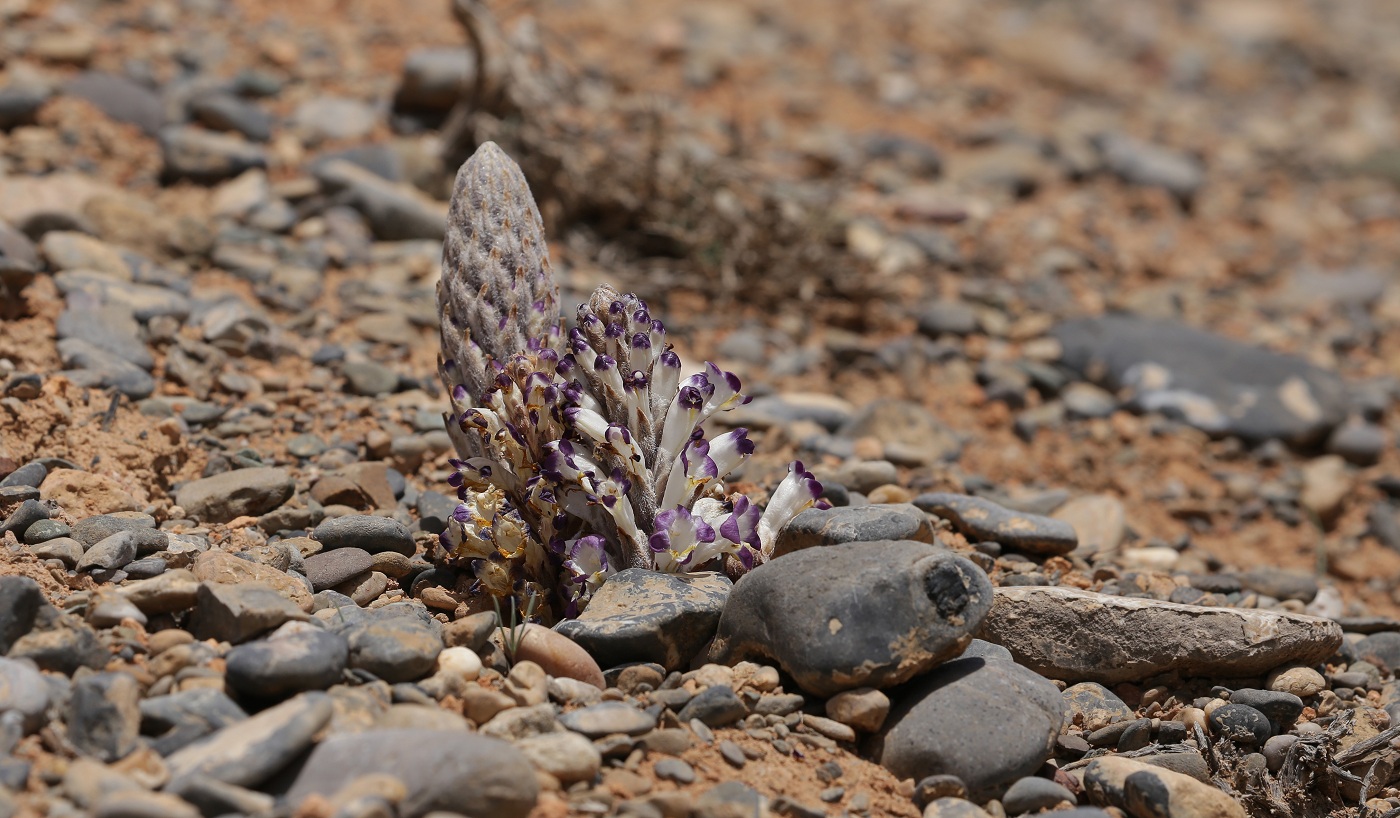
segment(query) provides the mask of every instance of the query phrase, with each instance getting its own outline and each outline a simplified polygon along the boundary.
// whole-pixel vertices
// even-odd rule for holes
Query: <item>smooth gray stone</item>
[[[354,625],[345,632],[349,647],[348,665],[352,668],[364,670],[389,683],[416,681],[431,673],[435,666],[437,657],[444,647],[440,632],[422,622],[408,616],[395,616],[385,617],[381,615]]]
[[[973,798],[981,800],[998,795],[1009,783],[1035,772],[1053,752],[1062,723],[1064,704],[1060,692],[1050,681],[1016,664],[975,659],[956,659],[919,678],[906,687],[886,721],[886,727],[872,740],[872,756],[897,777],[918,779],[931,774],[952,774],[963,780]],[[969,729],[969,718],[975,718],[976,729]]]
[[[610,577],[596,593],[583,613],[576,619],[561,621],[555,629],[581,645],[605,668],[637,662],[655,662],[670,671],[685,668],[715,633],[723,608],[733,586],[729,579],[721,574],[673,575],[638,568],[624,570]]]
[[[307,615],[294,603],[272,587],[256,582],[236,584],[200,583],[196,596],[195,611],[189,627],[198,639],[210,638],[235,644],[241,643],[273,629],[290,620],[306,619]]]
[[[247,718],[247,714],[222,690],[211,688],[197,688],[145,699],[139,704],[144,734],[156,736],[152,742],[153,748],[162,755],[168,755],[209,734]]]
[[[525,818],[539,797],[535,770],[523,754],[505,741],[477,734],[414,729],[380,730],[331,736],[316,746],[286,796],[287,803],[296,806],[315,793],[328,797],[363,775],[389,774],[403,781],[408,796],[396,805],[399,818],[418,818],[432,811],[447,811],[474,818]]]
[[[105,538],[87,550],[77,564],[77,571],[99,569],[118,570],[136,559],[141,531],[120,531]]]
[[[295,483],[287,471],[277,468],[262,467],[256,468],[236,469],[186,483],[178,488],[175,494],[177,504],[184,508],[189,517],[198,521],[219,523],[228,522],[240,516],[260,516],[280,506],[290,498],[295,488]]]
[[[12,711],[20,715],[22,727],[25,732],[35,732],[44,724],[44,717],[50,701],[49,688],[43,676],[33,664],[16,659],[0,657],[0,713]]]
[[[973,563],[944,549],[918,542],[873,542],[844,544],[800,551],[760,565],[737,582],[723,613],[710,655],[711,660],[728,664],[747,659],[773,659],[807,692],[824,697],[855,687],[888,687],[905,682],[965,649],[992,603],[992,588],[985,574]]]
[[[592,738],[597,738],[616,733],[631,735],[640,735],[656,728],[657,717],[630,704],[618,701],[605,701],[565,713],[558,720],[568,729]]]
[[[1073,805],[1077,804],[1077,798],[1068,789],[1049,779],[1036,777],[1026,777],[1018,780],[1011,785],[1001,799],[1007,815],[1013,816],[1051,808],[1062,802],[1067,802]]]
[[[83,99],[92,104],[113,120],[138,126],[148,136],[155,136],[165,121],[165,109],[159,95],[154,91],[124,76],[92,71],[81,74],[69,81],[63,88],[65,94]]]
[[[0,655],[7,653],[13,644],[33,628],[40,610],[47,605],[37,582],[30,578],[19,576],[2,576],[0,580],[0,600],[4,600],[4,604],[0,605]]]

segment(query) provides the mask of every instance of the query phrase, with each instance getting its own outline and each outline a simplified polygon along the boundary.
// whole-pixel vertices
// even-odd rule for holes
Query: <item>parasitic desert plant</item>
[[[458,454],[451,481],[461,500],[440,540],[445,562],[471,571],[473,592],[497,598],[533,596],[550,603],[552,612],[575,616],[606,577],[624,568],[640,567],[667,572],[689,572],[724,566],[742,572],[770,557],[778,529],[821,496],[821,485],[796,461],[762,510],[745,495],[727,493],[723,478],[753,453],[754,445],[743,427],[709,438],[702,425],[711,416],[746,402],[738,378],[711,363],[687,378],[662,326],[639,297],[602,286],[578,309],[573,327],[562,324],[540,215],[519,166],[494,143],[484,142],[460,170],[453,191],[438,294],[441,317],[440,374],[452,402],[447,425]]]

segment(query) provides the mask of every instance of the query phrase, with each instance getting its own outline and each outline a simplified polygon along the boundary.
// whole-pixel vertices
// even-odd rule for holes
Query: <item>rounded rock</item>
[[[1260,711],[1248,705],[1229,703],[1218,707],[1211,711],[1208,718],[1212,732],[1239,745],[1249,747],[1261,747],[1271,735],[1269,719]]]

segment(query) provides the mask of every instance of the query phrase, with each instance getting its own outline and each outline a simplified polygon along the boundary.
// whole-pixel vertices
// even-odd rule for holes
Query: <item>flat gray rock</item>
[[[196,776],[202,776],[228,784],[244,787],[257,787],[309,748],[313,738],[330,720],[334,707],[330,695],[317,692],[303,694],[249,718],[223,728],[203,739],[177,751],[166,759],[171,779],[165,790],[179,793],[183,784]]]
[[[1126,389],[1133,394],[1131,405],[1141,410],[1167,413],[1209,433],[1236,435],[1251,442],[1278,438],[1290,443],[1303,444],[1319,441],[1345,418],[1348,404],[1344,383],[1337,375],[1298,358],[1255,347],[1177,323],[1131,315],[1112,315],[1066,321],[1051,331],[1062,347],[1062,362],[1085,377],[1115,392]]]
[[[236,585],[207,582],[200,585],[196,595],[196,605],[190,628],[198,639],[210,638],[237,644],[271,630],[290,620],[306,619],[307,615],[294,603],[274,588],[263,583],[246,581]]]
[[[349,647],[349,667],[365,670],[390,683],[415,681],[431,673],[444,646],[440,634],[425,624],[407,616],[376,617],[356,625],[345,632]]]
[[[982,800],[999,795],[1003,788],[1020,778],[1034,773],[1051,755],[1062,724],[1064,704],[1059,691],[1052,682],[1017,664],[973,658],[947,662],[904,688],[882,731],[871,740],[872,756],[897,777],[919,780],[930,775],[953,774],[963,781],[973,799]]]
[[[259,516],[275,509],[292,496],[295,486],[291,476],[283,469],[263,467],[234,470],[188,482],[176,491],[176,503],[183,508],[190,518],[203,522],[224,523],[241,516]]]
[[[946,519],[971,542],[994,541],[1016,550],[1039,554],[1062,555],[1073,551],[1078,546],[1078,537],[1073,526],[1064,521],[1040,515],[1015,511],[981,497],[948,493],[926,493],[915,497],[913,505],[922,510]]]
[[[727,577],[714,573],[682,575],[660,573],[638,568],[624,570],[609,578],[594,595],[588,606],[578,618],[561,622],[555,629],[583,647],[604,667],[640,662],[654,662],[670,670],[684,669],[714,634],[733,585]]]
[[[287,795],[288,804],[297,805],[313,794],[329,796],[360,777],[372,774],[390,774],[403,782],[408,796],[396,806],[400,818],[416,818],[434,811],[445,811],[473,818],[523,818],[532,810],[539,793],[534,769],[522,753],[505,741],[477,734],[415,729],[404,729],[333,735],[320,743],[307,760]]]
[[[1119,597],[1059,587],[997,588],[992,608],[977,636],[1010,649],[1015,661],[1047,677],[1069,682],[1094,681],[1104,684],[1143,680],[1158,674],[1175,671],[1187,676],[1240,678],[1261,675],[1286,663],[1314,664],[1333,655],[1342,642],[1342,628],[1329,619],[1251,609],[1201,607],[1137,598]],[[1075,634],[1073,641],[1047,638],[1046,634]]]
[[[136,749],[141,719],[139,707],[142,690],[135,677],[127,673],[105,672],[88,675],[74,682],[67,713],[67,735],[70,742],[84,755],[95,757],[104,762],[113,762],[123,758]]]
[[[394,551],[411,557],[416,552],[412,535],[403,524],[392,518],[368,515],[347,515],[321,521],[310,536],[321,543],[327,551],[342,548],[357,548],[372,554],[388,551]]]
[[[339,682],[347,664],[348,642],[342,635],[302,625],[305,630],[284,635],[276,634],[269,638],[239,645],[226,654],[226,679],[228,686],[239,694],[254,699],[277,699],[309,690],[323,690]]]
[[[853,507],[836,507],[829,509],[808,509],[798,514],[781,530],[774,545],[773,558],[808,548],[851,542],[866,542],[888,540],[905,540],[934,543],[933,527],[926,514],[910,504],[875,504]]]
[[[788,672],[805,691],[824,697],[856,687],[889,687],[903,682],[962,652],[991,605],[991,585],[982,570],[965,558],[924,543],[899,541],[844,544],[800,551],[759,566],[737,583],[725,608],[711,652],[711,660],[730,664],[747,659],[772,659]]]

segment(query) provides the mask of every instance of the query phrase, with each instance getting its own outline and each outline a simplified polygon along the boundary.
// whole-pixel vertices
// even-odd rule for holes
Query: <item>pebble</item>
[[[549,774],[566,786],[582,781],[592,781],[601,770],[602,756],[594,743],[582,735],[572,732],[561,732],[528,737],[516,742],[514,746],[522,754],[538,769]]]
[[[879,732],[889,713],[891,705],[889,697],[881,691],[871,688],[859,688],[840,692],[828,699],[825,705],[826,715],[833,720],[862,732],[870,733]]]
[[[331,195],[342,194],[344,199],[362,214],[376,237],[386,241],[402,241],[416,239],[441,240],[445,234],[447,209],[445,205],[431,200],[410,186],[394,183],[342,159],[334,159],[315,166],[312,171],[325,190]]]
[[[1309,667],[1298,666],[1281,668],[1271,673],[1266,680],[1266,687],[1271,690],[1288,693],[1301,698],[1306,698],[1317,694],[1326,687],[1326,681],[1322,674]]]
[[[191,113],[195,118],[208,127],[218,130],[234,131],[255,142],[267,142],[272,136],[273,118],[257,104],[226,93],[215,93],[206,95],[196,95],[190,102]]]
[[[429,47],[415,49],[407,56],[401,74],[400,85],[395,95],[395,107],[401,109],[424,109],[434,111],[446,111],[452,108],[468,88],[475,74],[475,65],[470,51],[460,47]]]
[[[876,735],[871,748],[873,757],[898,778],[918,778],[934,774],[956,774],[976,800],[992,797],[1015,780],[1034,773],[1052,753],[1062,724],[1064,703],[1059,690],[1048,680],[1018,665],[974,659],[956,659],[913,681],[896,703],[882,732]],[[1015,729],[968,730],[968,713],[976,713],[980,724],[1015,725]]]
[[[711,652],[711,661],[724,663],[771,658],[806,691],[825,698],[847,688],[891,686],[905,681],[962,652],[991,604],[991,587],[984,573],[966,559],[918,542],[847,543],[800,551],[761,565],[736,586],[725,608]]]
[[[1035,777],[1025,777],[1018,780],[1011,785],[1001,799],[1003,807],[1008,815],[1014,816],[1053,808],[1063,802],[1067,802],[1071,805],[1077,805],[1077,800],[1074,794],[1064,787],[1050,779]]]
[[[1284,664],[1318,662],[1331,656],[1341,644],[1341,629],[1335,622],[1313,617],[1236,608],[1211,608],[1108,595],[1059,587],[996,588],[995,601],[978,634],[981,638],[1006,646],[1018,662],[1045,676],[1068,681],[1095,681],[1105,684],[1141,680],[1172,671],[1199,677],[1261,675]],[[1082,634],[1072,647],[1047,642],[1042,635],[1051,632]]]
[[[1192,200],[1205,181],[1205,170],[1195,158],[1159,145],[1148,143],[1127,135],[1115,132],[1100,135],[1096,141],[1106,167],[1127,183],[1143,186],[1164,188],[1184,203]]]
[[[1230,699],[1232,703],[1251,707],[1265,715],[1269,722],[1271,733],[1283,732],[1292,727],[1303,711],[1304,705],[1300,697],[1290,693],[1246,688],[1240,688],[1233,691]]]
[[[360,548],[344,547],[321,552],[305,558],[306,575],[315,591],[322,591],[369,572],[373,564],[373,558],[370,553]]]
[[[662,780],[671,781],[683,785],[692,784],[696,779],[696,774],[692,766],[679,758],[665,758],[657,761],[653,768],[656,776]]]
[[[294,603],[303,611],[311,611],[312,601],[310,590],[296,578],[271,566],[250,560],[242,559],[230,552],[210,550],[195,558],[192,567],[193,578],[203,582],[232,585],[254,582],[275,588]],[[172,586],[157,586],[173,591],[183,587],[183,583],[172,581]]]
[[[607,579],[578,618],[562,622],[554,629],[582,647],[602,666],[615,666],[637,662],[654,662],[669,671],[684,668],[714,634],[733,585],[727,577],[719,574],[672,575],[637,569],[625,569]]]
[[[689,723],[693,720],[698,720],[707,726],[713,728],[727,726],[741,719],[748,714],[748,709],[729,685],[718,684],[708,687],[690,699],[677,715],[678,719],[684,723]]]
[[[356,548],[372,554],[384,551],[392,551],[412,557],[416,549],[411,533],[403,524],[393,518],[361,515],[347,515],[323,520],[311,534],[312,538],[320,542],[326,550],[345,548]]]
[[[137,531],[120,531],[104,539],[87,550],[76,566],[79,571],[98,569],[116,570],[123,567],[135,559],[138,551],[138,542],[140,535]]]
[[[800,513],[780,531],[773,548],[773,558],[779,557],[809,548],[855,542],[906,540],[928,543],[934,543],[933,529],[927,515],[911,504],[887,504],[825,509],[809,509]]]
[[[933,800],[925,806],[922,813],[923,818],[992,818],[991,814],[969,801],[959,798],[944,797]]]
[[[146,86],[120,75],[87,70],[68,81],[63,88],[64,93],[84,100],[92,104],[114,121],[136,125],[148,136],[156,136],[165,120],[165,108],[158,94]]]
[[[200,183],[211,183],[234,177],[250,169],[267,167],[267,153],[259,146],[233,134],[208,131],[189,126],[168,126],[160,130],[159,139],[163,153],[164,175],[171,179],[187,178]]]
[[[236,693],[249,699],[280,699],[306,691],[324,690],[339,682],[347,665],[348,643],[344,636],[305,625],[284,633],[287,625],[267,638],[238,645],[225,656],[227,685]]]
[[[984,498],[944,493],[928,493],[915,497],[914,505],[923,510],[949,520],[959,532],[974,542],[993,541],[1014,549],[1039,554],[1060,555],[1072,552],[1079,543],[1073,527],[1065,522],[1044,516],[1012,511]]]
[[[373,730],[361,733],[332,735],[318,744],[298,773],[286,796],[287,803],[295,808],[313,795],[332,796],[347,782],[377,773],[392,776],[402,782],[405,796],[396,806],[396,815],[421,816],[437,811],[456,814],[468,804],[473,814],[518,818],[525,818],[538,798],[539,788],[532,764],[525,754],[507,742],[476,734],[407,729],[403,730]]]
[[[303,131],[312,143],[327,140],[355,140],[366,136],[373,127],[377,119],[375,111],[365,103],[349,98],[323,96],[304,101],[292,114],[292,124]]]
[[[256,468],[236,469],[185,483],[175,491],[175,501],[191,519],[203,522],[225,523],[242,516],[259,516],[279,507],[290,498],[294,490],[294,483],[288,472],[281,468]]]
[[[655,728],[657,723],[657,717],[624,702],[604,701],[599,703],[566,713],[559,717],[559,721],[569,730],[593,738],[599,738],[616,732],[634,736],[641,735]]]

